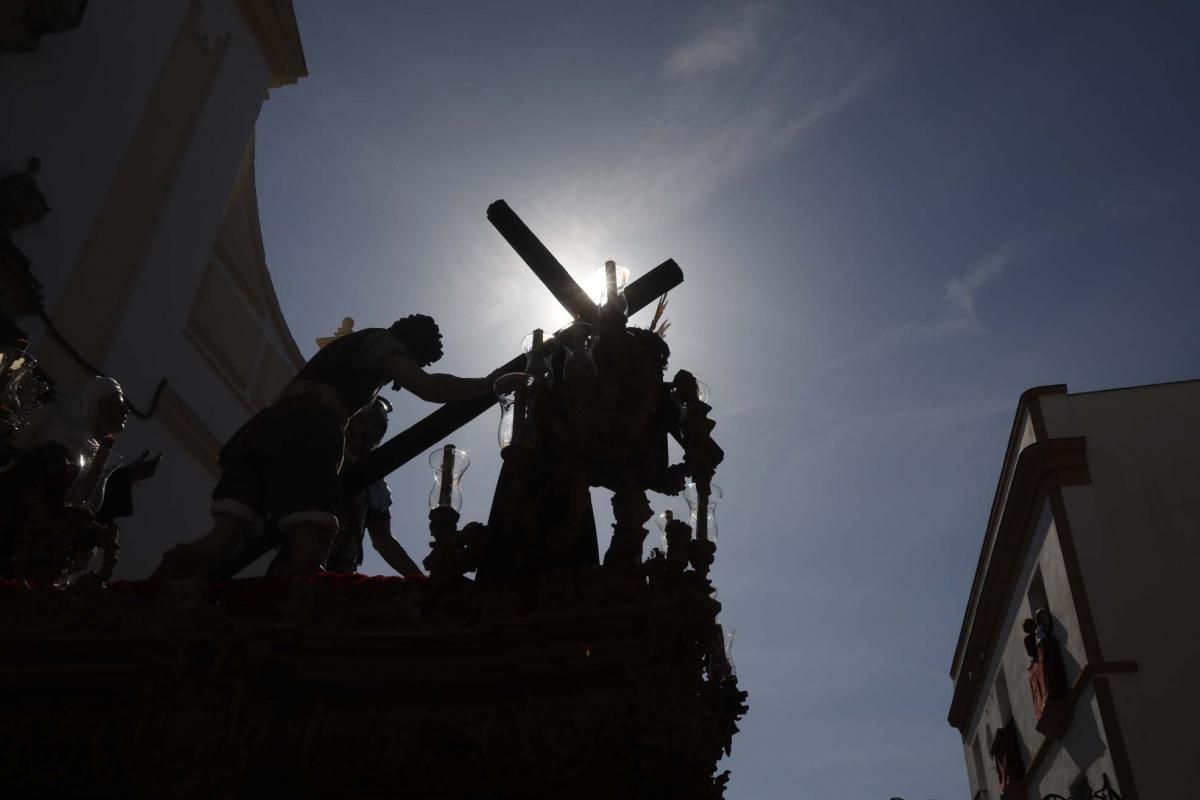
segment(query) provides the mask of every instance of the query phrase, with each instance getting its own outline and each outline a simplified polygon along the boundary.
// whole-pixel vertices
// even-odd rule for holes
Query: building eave
[[[252,135],[249,147],[250,168],[248,176],[248,189],[252,202],[253,213],[251,222],[255,239],[256,259],[263,294],[267,302],[267,312],[288,358],[297,371],[306,361],[291,332],[281,308],[267,261],[262,235],[257,194],[255,157],[256,137]]]
[[[950,676],[957,679],[961,664],[962,648],[969,632],[1001,515],[1006,506],[1006,502],[1020,451],[1020,446],[1026,415],[1032,416],[1039,398],[1045,395],[1064,394],[1068,391],[1065,383],[1032,387],[1023,392],[1018,401],[1000,474],[986,526],[984,538],[951,666]],[[1039,424],[1035,428],[1035,434],[1040,438],[1046,437]]]
[[[237,5],[271,69],[270,89],[297,83],[299,79],[308,75],[307,67],[293,6],[292,0],[237,0]]]
[[[1028,446],[1018,454],[1009,480],[1003,509],[994,527],[990,526],[985,546],[986,568],[976,576],[966,620],[956,648],[954,671],[955,686],[948,717],[950,724],[961,731],[978,695],[985,665],[994,646],[1012,588],[1021,566],[1039,510],[1041,498],[1056,487],[1089,484],[1085,438],[1044,439]]]

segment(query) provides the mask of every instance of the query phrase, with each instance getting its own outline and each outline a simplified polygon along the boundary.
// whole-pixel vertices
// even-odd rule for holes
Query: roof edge
[[[292,0],[237,0],[236,4],[259,46],[271,69],[270,89],[297,83],[299,79],[309,76]]]
[[[1025,414],[1035,407],[1035,403],[1041,396],[1064,394],[1068,391],[1066,383],[1036,386],[1026,389],[1019,397],[996,489],[985,528],[984,537],[953,657],[950,672],[951,678],[957,678],[960,667],[963,647],[969,633],[973,617],[999,520],[1012,480],[1019,454],[1019,447]],[[1039,439],[1044,438],[1046,432],[1038,430],[1040,424],[1035,424],[1035,436]]]
[[[974,653],[977,661],[986,663],[995,643],[996,628],[1007,606],[1008,590],[1017,573],[1029,543],[1030,532],[1035,522],[1040,499],[1053,489],[1090,483],[1087,461],[1087,445],[1083,436],[1058,439],[1044,439],[1028,446],[1018,456],[1012,476],[1009,498],[994,532],[994,555],[981,582],[973,587],[974,612],[960,638],[956,655],[955,686],[948,718],[951,725],[961,731],[983,675],[968,670],[964,675],[959,669],[969,653]]]

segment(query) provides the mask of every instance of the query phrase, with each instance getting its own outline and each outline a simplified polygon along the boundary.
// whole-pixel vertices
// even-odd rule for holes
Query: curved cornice
[[[286,351],[286,355],[296,369],[305,363],[305,359],[296,343],[280,307],[267,261],[262,238],[257,195],[255,156],[256,137],[252,135],[248,149],[249,164],[246,177],[247,181],[248,207],[251,213],[249,222],[252,226],[256,248],[256,257],[255,262],[267,308],[266,310]]]
[[[1086,440],[1081,437],[1040,440],[1021,451],[1014,466],[998,523],[995,527],[985,572],[973,588],[972,599],[973,612],[965,624],[956,659],[955,688],[948,719],[951,725],[962,731],[977,695],[985,665],[997,639],[1007,603],[1012,593],[1012,584],[1019,574],[1043,497],[1053,488],[1090,483],[1086,454]]]
[[[270,89],[296,83],[299,79],[308,75],[303,49],[291,0],[237,0],[237,6],[241,12],[271,68]]]
[[[992,545],[1000,516],[1004,509],[1020,449],[1027,416],[1032,424],[1036,440],[1046,439],[1039,401],[1043,395],[1064,394],[1068,391],[1065,383],[1032,387],[1023,392],[1019,398],[996,490],[986,526],[984,539],[972,584],[950,672],[952,678],[956,678],[960,667],[962,648],[973,616],[981,582],[988,566]]]

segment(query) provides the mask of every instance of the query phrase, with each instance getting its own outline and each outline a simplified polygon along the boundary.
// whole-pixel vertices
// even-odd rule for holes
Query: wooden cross
[[[493,406],[496,399],[489,393],[478,397],[447,404],[380,446],[346,469],[341,479],[345,496],[352,496],[426,451]],[[600,309],[504,200],[497,200],[487,208],[487,218],[564,308],[575,318],[595,323],[600,313]],[[683,282],[682,271],[673,259],[668,259],[625,287],[624,294],[627,305],[627,315],[631,316]],[[524,369],[525,357],[520,354],[505,364],[500,371],[515,372]]]

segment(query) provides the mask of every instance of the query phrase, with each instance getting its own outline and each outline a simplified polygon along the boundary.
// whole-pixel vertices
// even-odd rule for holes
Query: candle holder
[[[430,545],[430,554],[422,561],[429,573],[431,580],[438,581],[461,577],[462,573],[458,568],[457,547],[459,512],[454,507],[438,505],[430,510],[429,516],[431,540]]]
[[[543,330],[539,328],[534,330],[522,339],[522,351],[526,358],[525,373],[533,376],[539,380],[542,385],[549,386],[553,385],[553,373],[551,363],[552,350],[557,344],[555,337],[546,337]]]
[[[535,441],[535,429],[533,411],[538,385],[538,378],[528,373],[507,373],[496,380],[493,387],[501,408],[501,418],[498,431],[498,442],[502,451],[511,446],[526,448],[533,448]]]
[[[718,535],[718,529],[715,513],[716,507],[723,495],[721,488],[714,484],[700,485],[695,482],[690,482],[685,485],[684,495],[690,509],[690,522],[699,540],[710,540],[715,543]]]
[[[611,305],[618,306],[623,314],[627,311],[628,306],[624,296],[624,291],[631,278],[631,272],[628,268],[618,265],[612,260],[607,260],[603,266],[595,271],[592,281],[592,300],[599,306]]]
[[[429,453],[428,462],[434,473],[434,484],[429,495],[429,508],[448,507],[460,512],[462,502],[461,479],[471,463],[467,453],[450,443]]]
[[[430,452],[428,461],[435,474],[434,485],[429,496],[429,517],[431,538],[429,555],[424,561],[424,565],[429,571],[431,579],[442,580],[452,577],[461,577],[457,550],[459,512],[462,503],[461,480],[463,474],[471,462],[465,451],[458,449],[451,443]]]

